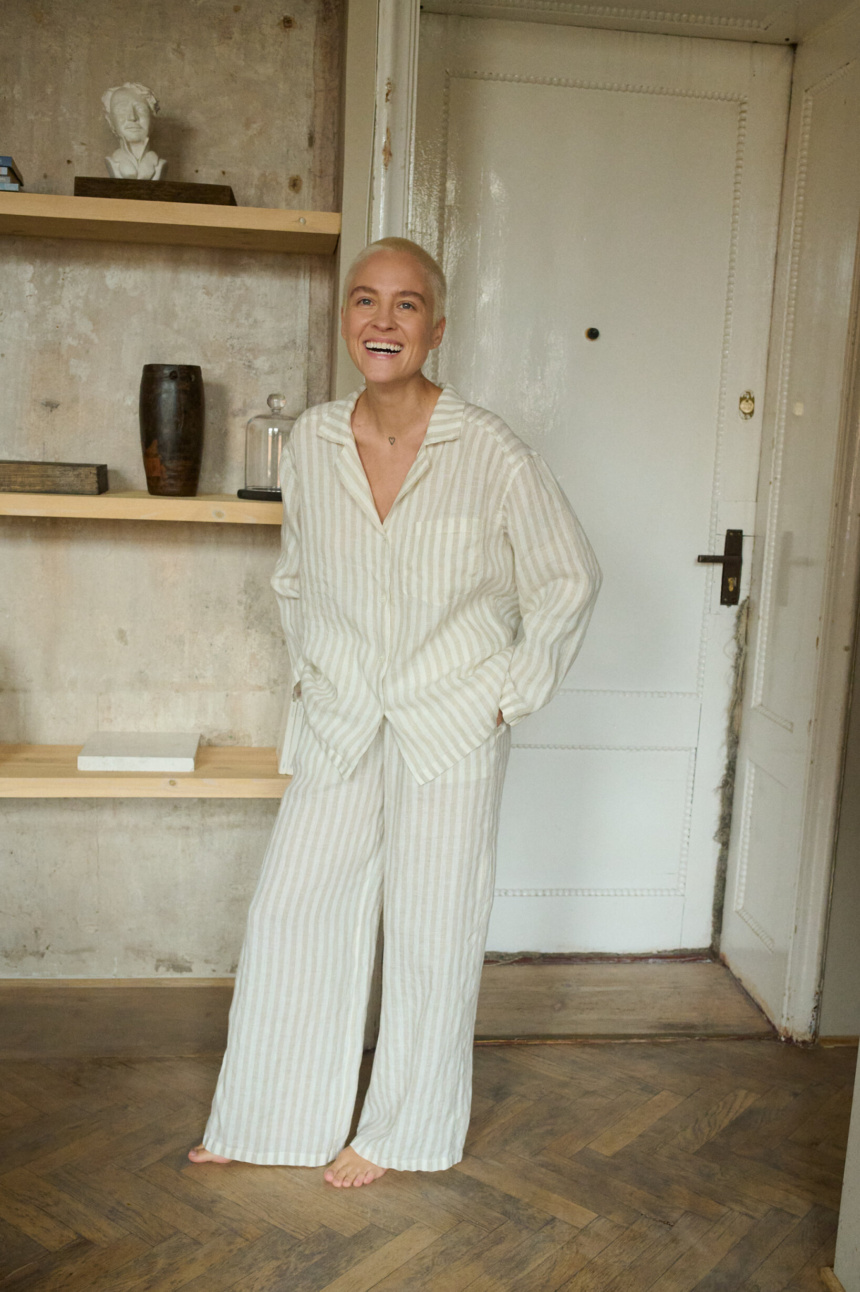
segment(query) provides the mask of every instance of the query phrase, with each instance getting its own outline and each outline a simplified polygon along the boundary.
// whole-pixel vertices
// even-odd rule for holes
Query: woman
[[[330,1163],[323,1177],[336,1187],[367,1185],[388,1170],[442,1170],[461,1160],[470,1114],[474,1019],[493,893],[499,808],[513,725],[552,698],[579,648],[601,580],[594,553],[547,464],[492,413],[466,403],[449,385],[441,389],[422,374],[422,365],[444,336],[445,277],[419,245],[390,237],[366,247],[349,269],[341,314],[342,334],[366,385],[347,399],[309,409],[297,422],[282,455],[283,526],[281,555],[273,577],[294,672],[293,779],[284,795],[249,916],[230,1015],[228,1044],[204,1138],[191,1160],[315,1166]],[[380,908],[383,912],[384,945],[381,1019],[371,1078],[355,1139],[345,1146],[355,1099]]]

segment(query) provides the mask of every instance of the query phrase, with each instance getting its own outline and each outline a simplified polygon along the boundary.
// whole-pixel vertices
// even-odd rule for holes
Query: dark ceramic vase
[[[197,491],[202,455],[205,406],[201,367],[194,365],[145,364],[142,373],[139,402],[140,433],[148,490],[151,495],[181,497],[194,496]]]

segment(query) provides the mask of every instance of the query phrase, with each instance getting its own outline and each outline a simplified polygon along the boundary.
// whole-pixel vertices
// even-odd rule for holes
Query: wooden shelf
[[[243,500],[233,495],[201,495],[191,498],[169,498],[153,496],[144,491],[109,491],[100,495],[71,495],[8,493],[0,492],[0,515],[27,517],[46,517],[198,522],[244,524],[281,525],[283,504],[276,502],[262,502]]]
[[[161,798],[165,799],[220,798],[279,799],[292,778],[278,774],[275,748],[221,747],[202,746],[198,751],[196,770],[190,773],[145,773],[79,772],[75,762],[82,746],[0,744],[0,798]]]
[[[108,199],[0,191],[0,232],[8,235],[227,248],[254,251],[321,254],[334,254],[340,233],[341,217],[336,213],[119,199]]]

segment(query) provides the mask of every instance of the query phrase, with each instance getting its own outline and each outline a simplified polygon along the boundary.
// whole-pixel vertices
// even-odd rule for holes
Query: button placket
[[[388,531],[382,531],[382,537],[384,541],[383,554],[384,573],[383,588],[383,649],[379,657],[381,666],[380,683],[382,682],[390,660],[391,642],[391,580],[393,563],[391,557],[391,546]]]

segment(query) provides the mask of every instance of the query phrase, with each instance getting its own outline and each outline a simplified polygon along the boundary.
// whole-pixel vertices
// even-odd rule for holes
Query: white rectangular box
[[[77,757],[78,771],[189,772],[194,770],[197,749],[201,738],[200,734],[176,733],[150,733],[101,732],[90,735]]]

